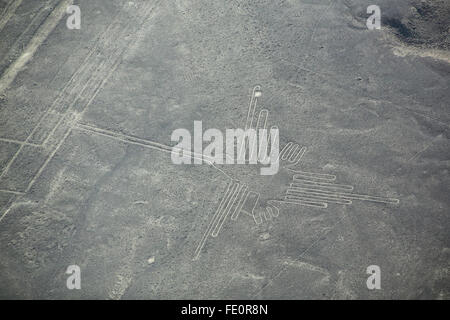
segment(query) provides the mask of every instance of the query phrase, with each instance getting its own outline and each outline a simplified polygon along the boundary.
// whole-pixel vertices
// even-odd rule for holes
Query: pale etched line
[[[232,208],[235,203],[238,196],[241,188],[243,187],[238,185],[240,184],[236,184],[234,187],[235,191],[234,189],[233,195],[228,203],[226,208],[225,209],[221,214],[221,215],[218,220],[216,226],[211,234],[212,237],[217,237],[220,231],[230,212]]]
[[[254,115],[256,110],[257,100],[257,92],[260,92],[261,88],[258,84],[257,86],[255,86],[252,92],[252,94],[248,110],[248,112],[245,127],[246,130],[252,128],[252,126]]]
[[[316,192],[329,195],[330,194],[352,194],[350,193],[340,192],[337,190],[333,190],[335,189],[330,190],[314,188],[311,186],[298,185],[290,183],[289,188],[291,190],[303,190],[307,191]]]
[[[278,217],[279,215],[279,209],[275,206],[272,205],[272,207],[266,207],[266,211],[267,211],[269,215],[269,218],[271,221],[272,217]]]
[[[283,160],[289,160],[290,162],[290,158],[293,156],[295,156],[295,152],[300,148],[298,144],[293,144],[290,149],[289,149],[283,154],[282,159]]]
[[[69,135],[70,135],[72,128],[70,128],[63,137],[59,144],[56,147],[56,148],[47,159],[44,164],[39,170],[37,174],[33,178],[29,184],[25,192],[28,192],[37,180],[53,157]],[[119,64],[120,64],[121,60],[120,61],[121,56],[120,55],[116,62],[110,70],[106,77],[104,78],[99,87],[94,93],[94,95],[89,101],[85,107],[84,112],[94,99],[96,95],[108,80]],[[12,203],[11,205],[0,218],[0,222],[3,218],[11,209]],[[225,175],[229,177],[225,172],[215,166],[212,163],[210,164]],[[153,5],[148,12],[149,14],[154,11],[155,7]],[[126,48],[123,49],[122,54],[124,53]],[[59,4],[62,5],[64,1]],[[19,150],[16,154],[17,154],[21,151]],[[143,22],[140,26],[142,27]],[[10,162],[12,163],[14,161],[14,160]],[[23,147],[21,146],[19,149]],[[156,3],[159,4],[159,2]],[[65,7],[64,10],[65,13]],[[4,171],[2,174],[3,175]]]
[[[310,55],[307,51],[311,45],[314,39],[316,31],[326,14],[331,11],[331,10],[336,3],[336,1],[332,0],[330,0],[330,2],[327,7],[320,16],[316,23],[313,27],[311,34],[311,35],[308,42],[304,47],[307,49],[306,52],[307,57],[311,56]],[[303,64],[306,60],[306,57],[303,58]]]
[[[278,137],[279,131],[277,126],[271,126],[269,132],[267,139],[267,143],[264,143],[263,140],[260,140],[258,154],[260,163],[266,163],[271,161],[270,156],[268,153],[269,144],[272,145],[271,141],[277,141]],[[279,157],[277,157],[277,161],[279,161]]]
[[[22,143],[21,143],[18,149],[11,159],[10,159],[0,175],[0,180],[8,173],[12,165],[17,158],[20,153],[27,144],[27,141],[26,141]]]
[[[81,123],[77,123],[74,129],[79,129],[109,137],[120,141],[129,143],[162,151],[171,153],[173,149],[172,147],[165,145],[152,141],[139,138],[111,131],[95,127],[85,124]]]
[[[73,128],[73,126],[71,126],[61,140],[57,145],[55,149],[46,160],[35,176],[34,176],[27,187],[25,192],[28,192],[31,188],[35,182],[40,176],[48,164],[61,146],[64,142],[71,132]],[[85,107],[85,109],[88,107],[95,97],[101,88],[108,80],[111,75],[115,70],[113,67],[97,89],[94,96],[90,99],[88,103]]]
[[[65,93],[67,88],[77,79],[78,75],[79,74],[83,71],[86,66],[86,61],[90,56],[93,52],[92,50],[86,57],[85,60],[73,75],[61,90],[57,97],[53,102],[52,104],[45,112],[40,118],[29,135],[28,136],[25,141],[29,141],[33,136],[46,117],[51,113],[54,112],[55,106],[61,102],[64,98],[63,99],[63,94]],[[69,93],[68,96],[76,89],[76,85],[75,83],[75,87],[72,88]]]
[[[110,77],[117,67],[119,63],[118,62],[120,61],[117,61],[110,70],[104,79],[101,80],[91,96],[90,100],[88,102],[84,107],[82,113],[88,108],[95,98],[100,90],[103,88],[104,84],[108,81]],[[52,131],[53,133],[49,134],[43,144],[46,144],[48,140],[52,135],[56,130],[57,127],[68,117],[70,108],[72,108],[75,103],[80,95],[82,93],[80,93],[77,98],[69,107],[66,111],[66,112],[59,120],[57,124],[53,129]],[[89,82],[88,81],[83,89],[83,91],[84,91]],[[92,76],[89,80],[90,81],[92,80]],[[72,129],[71,127],[69,131]],[[81,115],[78,116],[81,117]]]
[[[431,141],[431,143],[419,152],[415,154],[415,155],[408,160],[406,161],[409,162],[417,158],[418,157],[432,146],[438,139],[442,138],[442,134],[441,134],[437,136]]]
[[[117,68],[121,62],[121,58],[126,51],[128,46],[123,46],[119,49],[116,49],[108,58],[102,61],[98,69],[102,68],[106,63],[109,60],[113,61],[113,66],[109,69],[105,66],[105,70],[109,70],[107,74],[105,78],[99,80],[99,78],[102,74],[102,72],[96,73],[97,77],[93,76],[88,81],[88,83],[92,82],[99,81],[99,84],[94,90],[89,101],[84,107],[81,113],[83,114],[88,108],[95,98],[100,90],[104,87],[105,84],[109,79],[112,74]],[[74,102],[66,109],[65,113],[58,122],[56,126],[52,130],[43,143],[46,144],[51,136],[53,135],[59,125],[64,121],[68,114],[70,110],[76,102],[81,96],[87,86],[87,83],[78,95]],[[146,20],[145,18],[155,10],[155,6],[149,5],[148,6],[140,25],[139,25],[138,29],[140,29]],[[129,27],[135,23],[135,21],[130,21],[125,28],[122,29],[123,33],[126,33]],[[117,51],[118,53],[114,63],[114,58],[112,58]],[[111,33],[111,37],[117,37],[117,34]],[[103,35],[107,34],[106,31]],[[159,4],[159,2],[156,3]]]
[[[57,145],[56,147],[40,168],[36,174],[30,182],[25,191],[26,194],[31,188],[35,182],[40,176],[45,169],[48,164],[53,158],[54,156],[65,141],[70,134],[72,130],[73,129],[69,129],[58,144]]]
[[[39,177],[42,173],[47,165],[54,156],[59,149],[70,134],[71,133],[71,129],[69,129],[54,150],[46,160],[42,166],[40,168],[37,173],[33,178],[26,189],[21,196],[25,195],[31,188],[35,182]],[[14,203],[14,201],[12,201],[12,202],[8,204],[8,208],[5,211],[0,218],[0,223],[4,218],[11,210]]]
[[[299,174],[294,174],[293,177],[294,184],[296,182],[301,183],[316,184],[314,185],[326,186],[335,187],[348,190],[353,190],[354,188],[353,186],[349,185],[332,183],[324,182],[313,181],[311,180],[305,179]]]
[[[296,174],[300,177],[309,179],[313,179],[329,181],[335,181],[337,177],[334,175],[324,174],[318,173],[306,172],[295,170],[288,168],[286,169]]]
[[[170,153],[180,151],[186,152],[186,156],[190,156],[194,159],[203,159],[206,163],[214,168],[223,174],[228,178],[233,179],[232,177],[222,170],[216,166],[210,158],[201,155],[193,152],[189,152],[183,149],[172,147],[155,142],[154,141],[146,140],[103,129],[84,124],[78,123],[73,128],[79,130],[96,134],[127,143],[155,150],[164,151],[162,152]]]
[[[257,98],[260,94],[261,87],[258,85],[253,88],[249,105],[248,110],[247,116],[245,124],[245,131],[252,128],[255,112],[256,112]],[[248,144],[246,140],[247,139],[243,139],[239,148],[238,153],[239,156],[246,153],[245,152]],[[252,148],[253,147],[254,149],[254,146],[248,146],[248,147]],[[252,153],[253,148],[252,150],[250,150]]]
[[[109,70],[107,79],[117,67],[120,63],[121,58],[126,51],[128,46],[124,45],[117,49],[105,59],[101,63],[97,70],[104,68],[104,70],[96,72],[94,77],[93,75],[87,82],[90,82],[100,81],[100,85],[95,89],[88,104],[83,109],[86,110],[103,86],[106,81],[104,80],[99,80],[103,73],[103,71]],[[60,119],[57,124],[52,130],[47,137],[43,143],[46,144],[62,122],[70,110],[81,97],[84,91],[87,86],[85,86],[82,91],[78,95],[69,108],[67,108],[64,114]],[[125,28],[121,27],[120,30],[122,34],[126,34],[132,25],[134,25],[135,21],[130,21]],[[148,5],[147,9],[144,14],[145,17],[154,11],[155,6]],[[108,43],[113,42],[113,40],[118,37],[116,33],[110,32],[112,33],[103,33],[112,37]],[[113,66],[108,70],[107,62],[112,61]],[[147,19],[143,18],[142,24],[137,28],[140,29]]]
[[[42,13],[49,9],[48,5],[48,1],[38,12],[27,26],[25,29],[14,42],[9,49],[7,53],[1,61],[0,64],[1,65],[5,64],[6,60],[11,57],[11,56],[14,51],[12,50],[17,50],[17,44],[21,41],[23,37],[34,25],[37,20],[41,17]],[[1,24],[0,26],[0,32],[1,30]]]
[[[257,214],[255,213],[255,209],[259,200],[260,196],[260,194],[256,192],[252,191],[251,190],[248,194],[248,196],[250,196],[255,197],[254,204],[250,213],[248,213],[249,215],[253,217],[254,220],[257,225],[261,223],[262,221],[262,219],[257,220]],[[245,212],[248,212],[244,210],[242,210]],[[247,197],[246,198],[247,200]]]
[[[334,186],[330,185],[331,186],[323,185],[326,183],[322,183],[316,182],[318,183],[312,183],[316,181],[311,181],[311,183],[303,182],[304,181],[295,180],[296,182],[290,184],[291,187],[307,187],[319,189],[323,189],[324,191],[335,192],[347,192],[352,191],[352,189],[343,187],[341,187],[338,185]]]
[[[306,147],[302,147],[298,152],[296,156],[295,155],[293,159],[289,158],[289,161],[293,163],[293,165],[295,165],[299,163],[306,152],[307,148]]]
[[[0,215],[0,223],[3,218],[5,214],[10,208],[14,203],[16,199],[17,199],[24,196],[22,195],[14,195],[14,194],[8,199],[6,204],[2,206],[0,212],[4,212]]]
[[[56,26],[65,13],[65,11],[68,5],[72,4],[73,0],[63,0],[52,12],[30,41],[26,49],[18,59],[11,65],[8,68],[0,79],[0,93],[7,88],[14,79],[18,73],[33,56],[38,48]],[[5,167],[0,175],[1,180],[9,170],[12,164],[17,158],[25,145],[21,145],[17,151]],[[25,142],[28,142],[28,137]]]
[[[0,175],[0,180],[4,177],[9,170],[12,164],[18,156],[22,150],[24,148],[25,144],[21,144],[16,152],[4,168],[1,174]]]
[[[301,158],[302,156],[302,152],[301,154],[302,149],[297,143],[292,149],[289,155],[288,160],[290,162],[294,162],[299,156],[299,154]],[[304,149],[306,149],[305,147]]]
[[[266,203],[270,205],[266,207],[266,211],[268,215],[268,218],[266,215],[266,220],[272,220],[272,218],[274,218],[278,217],[280,212],[279,213],[279,208],[269,201]]]
[[[23,195],[24,193],[22,192],[10,190],[2,189],[0,189],[0,193],[6,193],[18,195]]]
[[[0,141],[10,143],[21,145],[36,147],[42,147],[41,145],[30,143],[22,141],[11,139],[4,138],[0,138]]]
[[[17,75],[23,68],[32,58],[34,54],[40,46],[57,25],[66,12],[66,8],[73,3],[73,0],[62,0],[58,5],[47,18],[42,26],[38,30],[31,40],[27,47],[20,57],[10,65],[2,76],[0,80],[0,94],[10,85]]]
[[[114,63],[109,72],[104,79],[97,80],[99,81],[99,83],[97,87],[96,85],[94,92],[92,93],[90,98],[82,110],[80,116],[83,115],[90,106],[99,93],[103,88],[104,86],[120,64],[121,62],[120,56],[116,62],[117,63]]]
[[[290,150],[293,145],[293,142],[288,142],[283,148],[281,151],[279,156],[281,160],[287,160],[286,153]]]
[[[2,15],[0,18],[0,31],[2,30],[9,20],[14,14],[17,8],[19,7],[23,0],[11,0],[5,8],[2,13]]]
[[[107,79],[101,79],[102,74],[103,76],[104,71],[109,70],[107,77],[108,78],[117,67],[117,60],[110,69],[106,64],[107,60],[113,56],[109,56],[108,59],[105,59],[100,62],[100,65],[96,64],[91,66],[97,69],[93,76],[90,77],[85,83],[82,89],[78,93],[74,100],[73,98],[69,106],[59,120],[57,124],[53,127],[51,131],[45,139],[43,144],[47,144],[48,141],[55,132],[59,126],[64,120],[68,113],[77,102],[82,98],[83,94],[86,89],[91,87],[95,88],[93,93],[91,94],[91,98],[87,105],[85,108],[89,105],[96,96],[103,86]],[[90,85],[96,82],[99,82],[98,86]],[[75,86],[71,91],[69,95],[72,94],[73,90],[76,89],[76,83]],[[87,68],[88,64],[87,62],[82,68]],[[123,51],[126,50],[124,46]],[[120,58],[121,54],[117,57]],[[107,33],[107,29],[104,34]],[[90,51],[94,53],[94,50]],[[98,42],[95,44],[98,45]]]
[[[312,184],[306,184],[293,183],[289,184],[289,189],[295,189],[302,190],[302,189],[319,192],[329,194],[333,194],[344,193],[351,194],[348,189],[340,189],[332,187],[314,185]]]
[[[294,171],[288,168],[292,167],[297,165],[301,160],[307,149],[306,147],[301,147],[299,145],[292,142],[288,142],[279,153],[278,160],[282,160],[286,161],[287,160],[290,164],[284,167],[288,170],[292,171]],[[296,151],[300,148],[300,149],[296,154]]]
[[[292,187],[288,189],[288,191],[295,192],[307,193],[320,195],[323,196],[336,197],[340,196],[335,192],[332,192],[327,190],[323,190],[311,188],[296,187]]]
[[[251,213],[247,212],[247,211],[242,209],[242,206],[239,206],[239,211],[242,211],[247,214],[253,217],[255,224],[258,225],[263,222],[262,216],[264,213],[264,218],[268,221],[272,219],[272,216],[276,218],[279,214],[279,210],[274,204],[269,201],[267,203],[275,209],[273,212],[271,207],[266,207],[263,213],[259,212],[255,212],[255,210],[259,201],[260,197],[260,193],[252,191],[251,191],[246,194],[244,201],[244,203],[246,202],[248,197],[251,196],[254,198],[253,205],[251,212]],[[233,219],[231,220],[235,220],[237,219]]]
[[[322,202],[314,201],[301,201],[283,200],[271,200],[271,201],[280,203],[291,204],[299,204],[305,206],[320,208],[326,208],[328,207],[326,203]]]
[[[120,15],[118,13],[112,22],[108,26],[103,33],[99,35],[88,53],[81,64],[73,74],[69,80],[60,91],[57,97],[52,104],[40,118],[40,119],[27,139],[27,142],[31,138],[38,128],[41,125],[45,118],[49,114],[54,111],[56,106],[62,103],[65,104],[64,99],[70,99],[72,94],[78,87],[86,82],[81,80],[87,68],[95,64],[95,61],[90,62],[91,58],[98,48],[100,41],[100,39],[110,32],[113,26],[118,24],[118,19]],[[66,91],[73,83],[73,86],[68,93]]]
[[[266,129],[267,125],[267,121],[269,113],[270,112],[266,109],[262,109],[259,114],[258,117],[256,127],[256,131],[257,135],[259,133],[259,129]]]
[[[391,101],[386,101],[388,102],[395,107],[399,109],[404,109],[417,114],[421,116],[437,122],[449,128],[450,128],[450,127],[449,123],[447,123],[437,118],[436,118],[432,115],[431,115],[417,111],[413,109],[392,103]]]
[[[12,164],[15,160],[21,151],[24,147],[26,145],[22,144],[21,144],[16,152],[7,164],[3,169],[2,173],[0,175],[0,180],[4,177],[9,170]]]
[[[71,126],[66,132],[65,134],[56,147],[46,160],[44,163],[30,182],[25,191],[26,192],[27,192],[31,189],[33,185],[40,176],[45,169],[48,164],[52,159],[61,146],[65,141],[70,134],[72,130]],[[107,81],[114,70],[112,68],[110,72],[96,91],[94,95],[86,106],[86,109],[93,100],[103,84]]]
[[[241,190],[242,194],[238,203],[231,217],[231,220],[236,221],[244,204],[247,199],[248,195],[247,190],[248,192],[248,187],[244,185]]]
[[[116,14],[115,18],[112,21],[108,26],[93,42],[94,43],[91,47],[83,60],[79,66],[73,74],[69,80],[59,92],[59,94],[57,98],[62,95],[65,91],[66,88],[71,84],[78,74],[82,72],[86,66],[87,63],[90,58],[98,47],[98,44],[102,36],[109,31],[109,30],[116,21],[119,14]],[[51,85],[56,78],[56,76],[60,73],[61,67],[50,82]],[[66,61],[68,60],[67,58]]]
[[[314,25],[309,42],[310,44],[313,40],[315,35],[315,33],[318,27],[325,15],[325,14],[329,12],[332,7],[333,7],[336,2],[336,1],[331,0],[329,4],[325,10],[324,10],[322,15],[320,17],[316,24]]]
[[[258,97],[261,97],[262,94],[260,85],[257,85],[253,88],[251,96],[246,120],[245,125],[245,131],[251,129],[255,129],[257,136],[259,133],[260,128],[264,130],[267,128],[267,123],[269,115],[269,111],[267,109],[263,109],[258,113],[258,117],[259,118],[255,119]],[[245,154],[244,149],[248,146],[250,155],[256,149],[257,145],[257,139],[254,140],[254,145],[250,146],[247,139],[243,139],[239,151],[238,149],[239,155]],[[265,159],[259,159],[263,162],[267,161],[267,150],[269,147],[268,143],[264,146],[265,150],[263,153],[262,142],[260,142],[259,149],[259,156]],[[272,125],[271,129],[279,129]],[[269,135],[269,140],[272,140],[271,133]]]
[[[93,60],[91,64],[89,60],[95,50],[91,50],[88,54],[83,62],[76,72],[74,73],[69,81],[61,91],[57,98],[52,104],[51,108],[47,110],[47,114],[51,112],[56,113],[56,107],[62,105],[71,104],[75,101],[80,97],[82,92],[86,89],[88,83],[95,77],[91,74],[95,72],[87,68],[101,68],[105,61],[97,62]],[[66,94],[66,90],[72,85],[73,85],[67,93]],[[89,77],[86,79],[82,79],[87,75]],[[72,95],[75,93],[76,97],[74,99]],[[66,111],[70,108],[66,108],[65,112]],[[98,73],[94,73],[95,75]]]
[[[327,277],[328,278],[330,277],[330,273],[325,269],[321,267],[311,264],[302,261],[298,261],[287,258],[289,259],[283,262],[284,265],[293,266],[302,269],[310,270],[316,272],[320,273]]]
[[[336,197],[329,197],[307,193],[299,193],[288,189],[287,194],[288,194],[285,198],[285,199],[290,200],[303,200],[307,201],[309,200],[318,201],[322,201],[328,203],[334,203],[338,204],[347,205],[352,204],[351,200],[340,199]]]
[[[264,215],[265,220],[268,221],[272,220],[272,211],[270,207],[266,207],[263,213]]]
[[[73,99],[69,106],[66,110],[64,114],[60,117],[58,121],[52,129],[44,140],[42,144],[46,146],[48,142],[53,135],[66,118],[69,116],[69,112],[82,96],[84,92],[87,88],[90,88],[93,83],[97,81],[101,81],[100,82],[95,88],[94,93],[90,96],[95,98],[100,89],[100,87],[103,81],[103,79],[99,79],[94,76],[91,76],[88,81],[86,81],[83,87],[78,93],[75,99]],[[99,69],[103,67],[106,61],[102,61],[99,67],[98,66]]]
[[[269,112],[267,109],[263,109],[258,113],[258,118],[256,124],[255,133],[257,137],[260,133],[260,130],[266,130],[267,126],[267,121],[269,116]],[[263,152],[262,149],[263,141],[260,136],[259,140],[260,140],[259,150],[260,156],[260,158],[262,158],[260,154],[267,156],[267,150],[269,147],[268,142],[265,146],[265,150]],[[251,154],[256,151],[258,137],[257,139],[256,137],[252,146],[249,146],[249,157],[251,157]],[[263,163],[267,159],[260,159]],[[270,135],[269,138],[270,140]]]
[[[344,199],[366,201],[383,203],[392,204],[397,204],[399,203],[399,199],[394,198],[380,197],[365,195],[353,194],[349,194],[351,195],[345,195],[339,196]]]
[[[223,214],[229,207],[230,202],[233,197],[236,190],[239,186],[239,183],[235,181],[233,181],[233,184],[228,193],[227,191],[226,199],[218,215],[214,217],[214,223],[211,229],[211,236],[212,234],[213,236],[215,227],[213,226],[217,226],[217,225],[221,218]],[[216,234],[214,237],[217,236]]]
[[[70,127],[56,147],[50,155],[45,161],[43,165],[41,166],[36,174],[30,182],[27,187],[25,191],[26,192],[27,192],[31,189],[33,185],[40,176],[61,146],[65,141],[72,131],[72,127]],[[112,73],[114,72],[115,68],[112,68],[109,73],[96,90],[94,95],[89,101],[85,108],[87,108],[93,100],[101,88],[108,80]],[[67,114],[62,118],[65,119]]]
[[[11,210],[13,206],[14,202],[15,199],[11,199],[7,205],[6,206],[5,205],[6,209],[4,212],[0,217],[0,222],[4,219]]]
[[[290,190],[300,190],[308,192],[315,192],[330,196],[334,195],[339,198],[349,200],[358,200],[376,202],[394,204],[398,204],[400,200],[393,198],[381,197],[365,195],[351,193],[341,192],[335,191],[331,192],[327,190],[324,190],[312,188],[296,187],[292,187],[292,183]]]
[[[317,206],[322,208],[326,208],[327,206],[327,202],[322,200],[316,199],[316,200],[308,198],[304,198],[302,199],[287,195],[286,195],[282,201],[286,202],[301,203],[299,204],[304,203],[312,204],[313,206]]]
[[[301,147],[297,144],[293,144],[291,141],[290,143],[292,144],[290,148],[288,147],[289,143],[287,144],[280,154],[282,160],[286,160],[291,163],[285,167],[288,169],[290,167],[295,166],[299,163],[306,152],[307,148],[305,147]]]
[[[57,105],[68,104],[77,99],[73,99],[72,96],[75,90],[80,91],[78,89],[80,85],[85,85],[92,78],[92,74],[88,70],[88,68],[95,68],[98,64],[96,61],[96,55],[92,60],[91,58],[98,48],[102,38],[106,38],[110,35],[117,36],[117,32],[110,32],[115,27],[121,28],[119,21],[120,14],[118,12],[114,19],[102,33],[97,38],[92,47],[75,73],[71,77],[70,79],[61,90],[57,98],[53,102],[51,106],[46,111],[35,126],[26,141],[27,141],[31,138],[47,116],[54,111]],[[83,81],[85,75],[91,76],[88,79]],[[72,87],[67,94],[66,91],[71,85]],[[126,3],[122,6],[125,7]]]
[[[274,218],[278,217],[280,212],[279,213],[279,208],[275,205],[269,200],[267,203],[268,205],[265,209],[264,214],[266,221],[270,221]]]
[[[304,90],[305,90],[305,87],[295,83],[288,81],[286,83],[291,86]]]
[[[419,156],[424,152],[430,148],[433,144],[434,143],[431,143],[419,152],[417,153],[412,157],[408,160],[406,161],[409,162],[413,160]]]
[[[273,211],[277,213],[273,213],[274,217],[278,217],[280,212],[278,207],[275,205],[273,200],[269,200],[267,203],[271,206],[273,207]]]
[[[228,197],[228,195],[233,184],[233,180],[230,180],[230,181],[227,186],[227,189],[216,211],[213,216],[207,229],[203,235],[202,238],[195,251],[193,260],[197,260],[199,258],[200,254],[201,251],[204,246],[209,235],[213,227],[217,217],[220,213],[225,202]]]

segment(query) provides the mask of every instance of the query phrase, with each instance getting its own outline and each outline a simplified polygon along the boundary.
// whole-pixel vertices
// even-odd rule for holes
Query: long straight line
[[[26,194],[31,188],[35,182],[40,176],[45,169],[48,164],[53,158],[56,153],[65,141],[70,134],[72,130],[73,129],[69,129],[58,144],[57,145],[56,147],[40,168],[39,170],[30,182],[25,191]]]
[[[10,190],[2,189],[0,189],[0,193],[8,193],[18,195],[23,195],[24,193],[22,192]]]
[[[1,31],[15,12],[18,7],[19,7],[23,0],[10,0],[10,1],[6,7],[3,11],[1,16],[0,19],[0,31]]]
[[[342,199],[336,198],[319,196],[307,194],[296,194],[290,193],[284,197],[286,198],[284,199],[289,200],[312,201],[320,201],[328,203],[345,204],[352,204],[351,200]]]
[[[300,200],[296,201],[292,200],[272,200],[270,201],[275,202],[283,204],[298,204],[306,206],[321,208],[326,208],[328,207],[326,202],[312,201],[314,200],[306,201]]]
[[[3,142],[12,143],[14,144],[23,145],[35,147],[42,147],[42,145],[35,144],[17,140],[4,138],[0,138],[0,141]]]
[[[0,79],[0,94],[13,82],[17,75],[24,67],[33,57],[35,53],[42,43],[46,40],[49,35],[54,29],[65,14],[66,12],[66,8],[73,3],[73,0],[62,0],[58,5],[52,12],[45,21],[43,25],[39,28],[24,51],[19,58],[12,63],[7,69]]]
[[[353,186],[349,185],[338,184],[322,182],[311,181],[309,180],[300,179],[294,175],[293,184],[302,184],[311,186],[336,189],[342,189],[351,191],[355,188]]]
[[[217,237],[232,208],[235,203],[240,191],[243,187],[238,184],[236,184],[234,188],[235,189],[226,208],[225,209],[222,213],[217,222],[216,226],[213,231],[211,235],[214,237]]]
[[[32,58],[35,52],[57,25],[65,13],[67,6],[73,3],[73,0],[62,0],[59,4],[52,12],[41,27],[37,31],[20,57],[11,64],[0,79],[0,93],[2,93],[14,80],[17,75]],[[23,143],[5,167],[0,175],[0,180],[8,172],[11,166],[21,152],[24,146]],[[24,142],[28,142],[29,138]]]
[[[325,190],[310,188],[306,188],[295,186],[291,183],[289,190],[301,192],[305,191],[306,192],[315,192],[319,194],[323,194],[325,196],[335,196],[341,199],[350,200],[357,200],[377,202],[385,203],[398,204],[400,199],[392,198],[382,197],[351,193]]]
[[[216,220],[228,198],[228,195],[233,184],[233,180],[230,180],[229,184],[228,182],[227,190],[224,195],[220,203],[209,224],[207,229],[203,235],[203,236],[195,251],[194,256],[194,260],[198,260],[201,251],[204,246],[209,235],[214,225]]]

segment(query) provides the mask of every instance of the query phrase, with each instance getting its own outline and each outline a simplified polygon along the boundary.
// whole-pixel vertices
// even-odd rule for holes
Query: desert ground
[[[208,0],[0,0],[0,299],[450,299],[450,107],[450,2],[445,0],[234,0],[230,1]],[[202,121],[203,129],[245,128],[252,107],[254,124],[261,117],[279,129],[280,167],[276,175],[260,175],[261,164],[174,164],[171,158],[172,131],[182,128],[193,131],[194,121]],[[370,4],[381,8],[381,29],[369,29],[366,24]],[[68,266],[79,266],[81,289],[68,289]],[[381,288],[368,289],[368,266],[379,266]],[[73,4],[80,8],[80,29],[68,27],[72,14],[65,10]],[[288,150],[298,154],[298,158],[288,157]]]

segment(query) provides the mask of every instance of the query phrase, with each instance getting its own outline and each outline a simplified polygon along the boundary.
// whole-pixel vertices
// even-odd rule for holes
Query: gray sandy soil
[[[30,1],[0,0],[0,208],[0,299],[450,299],[450,199],[450,128],[449,97],[450,66],[449,37],[450,5],[448,1],[390,0],[270,0],[246,1],[81,0],[73,2],[81,8],[81,30],[69,30],[65,24],[69,14],[56,14],[72,1],[62,0]],[[293,175],[284,162],[276,176],[261,176],[257,165],[175,165],[160,145],[172,146],[171,133],[180,127],[193,131],[194,121],[203,121],[203,129],[244,128],[252,89],[259,84],[263,90],[257,108],[268,110],[268,124],[280,127],[280,149],[292,142],[307,149],[295,170],[335,178],[332,183],[355,187],[351,193],[383,198],[357,197],[346,203],[328,202],[326,207],[281,202]],[[249,199],[234,220],[229,214],[215,237],[208,228],[233,179],[261,197],[255,210],[278,199],[279,216],[255,216]],[[366,8],[372,4],[381,6],[382,30],[368,30]],[[381,290],[368,290],[366,268],[373,264],[381,267]],[[81,290],[68,290],[66,270],[72,264],[81,268]],[[205,235],[204,246],[197,250]]]

